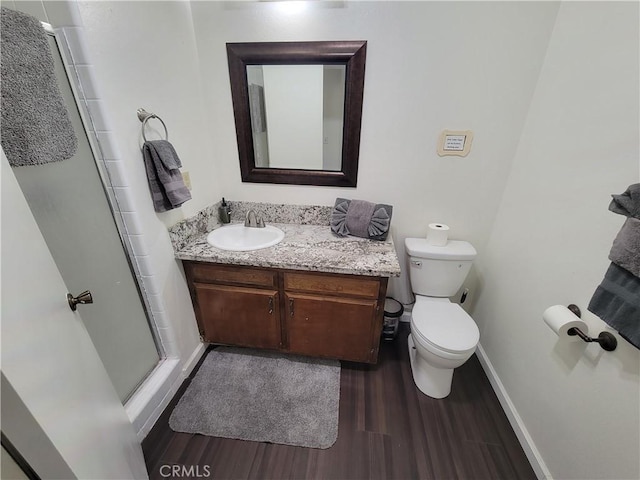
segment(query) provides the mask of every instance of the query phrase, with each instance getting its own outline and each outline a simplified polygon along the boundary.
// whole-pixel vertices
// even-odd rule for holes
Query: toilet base
[[[408,344],[411,368],[414,382],[420,391],[431,398],[439,399],[447,397],[451,391],[452,380],[454,369],[442,368],[437,368],[430,365],[419,355],[415,347],[411,333],[408,337]]]

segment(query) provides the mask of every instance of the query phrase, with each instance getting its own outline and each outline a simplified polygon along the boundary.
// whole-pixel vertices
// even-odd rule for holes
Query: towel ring
[[[164,129],[165,133],[165,140],[168,140],[168,130],[164,122],[160,117],[153,113],[148,112],[142,108],[138,108],[137,113],[138,118],[142,123],[142,136],[145,142],[148,141],[146,137],[145,132],[146,125],[149,120],[154,118],[160,121]]]

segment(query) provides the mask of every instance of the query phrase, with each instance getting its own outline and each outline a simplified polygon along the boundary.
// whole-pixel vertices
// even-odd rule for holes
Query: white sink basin
[[[269,247],[278,244],[284,237],[284,232],[278,228],[268,225],[263,228],[246,227],[242,224],[234,224],[218,228],[209,233],[207,237],[207,242],[214,247],[224,250],[233,251],[251,251]]]

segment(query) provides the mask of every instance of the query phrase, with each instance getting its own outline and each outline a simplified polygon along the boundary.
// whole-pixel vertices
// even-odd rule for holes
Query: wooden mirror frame
[[[366,53],[366,41],[322,41],[314,42],[226,43],[241,174],[242,182],[330,186],[356,187],[357,179]],[[250,65],[281,65],[284,64],[338,64],[346,66],[346,76],[341,171],[266,168],[256,167],[252,133],[246,67]]]

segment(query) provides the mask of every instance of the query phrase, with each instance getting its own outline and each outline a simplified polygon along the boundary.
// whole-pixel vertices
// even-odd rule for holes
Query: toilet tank
[[[405,246],[409,261],[409,273],[412,290],[414,294],[434,297],[451,297],[459,290],[467,276],[477,253],[474,247],[467,241],[449,240],[445,246],[437,246],[429,245],[425,238],[405,238]]]

